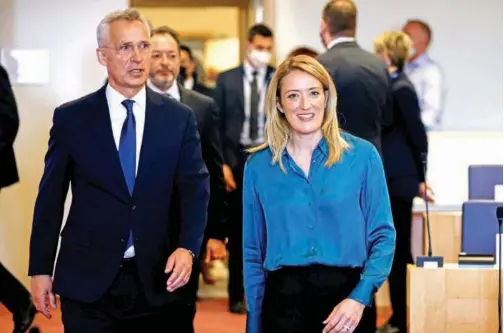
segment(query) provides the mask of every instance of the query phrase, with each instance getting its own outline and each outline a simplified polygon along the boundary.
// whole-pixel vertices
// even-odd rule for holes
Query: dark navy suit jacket
[[[14,141],[18,133],[19,125],[19,118],[16,101],[12,90],[8,74],[4,68],[0,65],[0,171],[0,189],[9,186],[18,182],[19,178],[13,146]]]
[[[419,183],[425,181],[422,162],[426,157],[428,146],[426,131],[422,122],[418,100],[414,87],[404,73],[395,75],[392,82],[393,118],[392,124],[384,129],[383,134],[383,150],[384,164],[389,190],[390,196],[411,200],[418,194],[419,188]]]
[[[239,165],[240,157],[243,153],[240,146],[240,140],[246,115],[245,116],[244,98],[245,100],[243,82],[244,72],[243,64],[239,66],[221,73],[217,79],[215,93],[215,99],[220,111],[220,126],[224,160],[232,169]],[[268,66],[266,73],[266,85],[268,85],[275,68]]]
[[[194,113],[188,107],[153,92],[147,87],[145,126],[137,176],[133,195],[129,193],[123,174],[112,131],[104,86],[99,91],[59,107],[55,110],[43,175],[35,207],[30,247],[29,275],[52,274],[67,191],[70,183],[73,197],[67,222],[61,234],[61,246],[54,274],[54,291],[62,296],[85,302],[96,301],[106,292],[117,274],[126,249],[129,232],[133,229],[136,258],[140,282],[148,300],[156,307],[181,297],[179,292],[169,293],[166,289],[167,277],[164,273],[166,261],[175,248],[183,247],[198,254],[206,222],[206,214],[209,197],[209,175],[202,158],[201,147]],[[174,187],[179,188],[181,217],[178,244],[174,244],[171,237],[170,204]]]

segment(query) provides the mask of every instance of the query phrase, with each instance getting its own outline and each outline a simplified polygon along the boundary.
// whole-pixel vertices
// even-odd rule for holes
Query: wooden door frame
[[[247,41],[247,34],[249,27],[254,22],[249,22],[249,15],[251,0],[129,0],[129,7],[234,7],[239,9],[238,26],[238,30],[240,50],[240,62],[245,56],[248,39]]]
[[[129,0],[130,7],[232,7],[249,8],[250,0]]]

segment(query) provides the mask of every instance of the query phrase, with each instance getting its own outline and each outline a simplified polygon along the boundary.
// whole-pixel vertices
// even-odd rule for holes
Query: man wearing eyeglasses
[[[154,332],[161,326],[168,332],[178,332],[177,324],[183,299],[180,288],[188,283],[195,257],[200,248],[206,221],[206,210],[209,198],[209,175],[202,158],[200,141],[194,114],[188,107],[146,88],[151,50],[148,23],[135,9],[129,9],[108,14],[97,27],[98,61],[108,69],[108,83],[96,92],[61,106],[55,110],[43,175],[35,207],[30,248],[29,274],[32,278],[32,294],[38,311],[50,319],[50,307],[56,308],[55,294],[60,294],[63,324],[67,333]],[[72,188],[72,203],[67,221],[61,233],[61,245],[54,273],[54,285],[52,275],[66,195],[70,184]],[[170,205],[175,187],[177,189],[179,218],[177,244],[172,241],[173,226],[170,220]]]

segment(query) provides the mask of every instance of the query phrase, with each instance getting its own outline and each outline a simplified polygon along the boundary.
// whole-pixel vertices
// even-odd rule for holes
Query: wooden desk
[[[433,255],[440,256],[444,256],[444,263],[458,263],[458,256],[461,251],[462,235],[462,218],[461,213],[451,212],[453,213],[444,212],[430,213],[430,221]],[[423,215],[424,225],[424,243],[423,245],[424,255],[428,255],[428,240],[427,225],[425,217]]]
[[[488,268],[462,268],[455,264],[447,264],[444,268],[434,269],[425,269],[410,265],[408,269],[408,279],[407,284],[409,333],[496,333],[498,326],[498,270],[492,267]]]
[[[462,215],[460,211],[432,211],[430,215],[431,234],[433,253],[435,255],[444,257],[445,262],[450,263],[457,263],[459,254],[461,249]],[[412,251],[414,259],[420,255],[427,255],[428,233],[427,235],[425,212],[414,212],[412,220]]]
[[[461,249],[461,231],[462,227],[461,216],[461,212],[438,209],[430,213],[431,231],[433,254],[439,256],[443,256],[445,263],[457,263],[459,254]],[[418,255],[427,255],[427,236],[426,223],[423,212],[417,212],[413,214],[412,229],[412,252],[414,261]],[[388,283],[386,282],[378,291],[376,295],[376,303],[378,307],[384,307],[391,306],[389,295]]]

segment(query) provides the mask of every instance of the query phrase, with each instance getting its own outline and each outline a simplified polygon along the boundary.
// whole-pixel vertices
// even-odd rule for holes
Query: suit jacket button
[[[123,238],[121,238],[121,242],[123,242],[124,244],[125,240],[124,238]]]
[[[135,210],[136,208],[136,206],[134,204],[132,207],[132,210]]]

